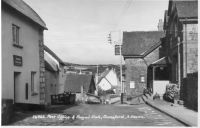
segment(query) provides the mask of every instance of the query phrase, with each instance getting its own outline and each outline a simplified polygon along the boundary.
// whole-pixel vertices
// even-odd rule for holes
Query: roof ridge
[[[46,27],[46,24],[42,18],[40,16],[32,7],[22,0],[21,0],[24,4],[30,8],[38,17],[45,25]]]
[[[53,51],[44,44],[44,50],[54,57],[58,62],[59,60],[59,63],[64,64],[64,63]]]
[[[155,42],[152,46],[142,53],[140,54],[144,57],[147,56],[149,54],[161,45],[161,41],[157,41],[159,42]]]
[[[139,32],[137,33],[142,32],[164,32],[162,31],[155,30],[149,31],[144,31],[146,30],[142,31],[122,31],[128,33]]]
[[[27,3],[22,0],[3,0],[1,1],[17,11],[18,12],[32,21],[41,27],[47,30],[46,24],[45,23],[42,19],[36,12],[36,11],[31,8]]]

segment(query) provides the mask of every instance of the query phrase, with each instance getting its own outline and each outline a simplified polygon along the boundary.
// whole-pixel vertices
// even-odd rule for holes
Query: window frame
[[[12,24],[12,40],[13,46],[20,48],[24,48],[20,45],[20,27],[18,25],[14,24]]]
[[[31,92],[32,96],[35,95],[37,95],[38,94],[36,84],[36,71],[31,71]]]

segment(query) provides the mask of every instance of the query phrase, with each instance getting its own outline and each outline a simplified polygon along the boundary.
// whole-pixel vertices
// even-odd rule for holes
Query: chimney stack
[[[163,31],[163,23],[162,19],[159,19],[159,22],[157,28],[158,26],[158,31]]]

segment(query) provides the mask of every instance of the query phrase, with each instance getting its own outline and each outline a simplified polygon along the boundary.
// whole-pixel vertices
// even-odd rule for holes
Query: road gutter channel
[[[155,109],[165,114],[178,121],[186,126],[193,127],[195,126],[193,125],[187,121],[182,119],[177,118],[179,117],[172,116],[174,115],[170,113],[165,111],[166,110],[163,110],[158,107],[157,107],[148,101],[143,98],[143,95],[142,98],[144,100],[145,104],[146,104]]]

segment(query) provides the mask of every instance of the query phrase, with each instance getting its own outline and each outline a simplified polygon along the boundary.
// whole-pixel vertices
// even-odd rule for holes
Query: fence
[[[198,111],[198,78],[196,74],[196,76],[192,75],[190,77],[190,74],[187,78],[183,79],[183,88],[182,86],[183,99],[185,107]]]
[[[67,93],[61,93],[63,94],[51,95],[51,104],[54,105],[64,105],[71,104],[75,104],[76,95],[75,94]]]

